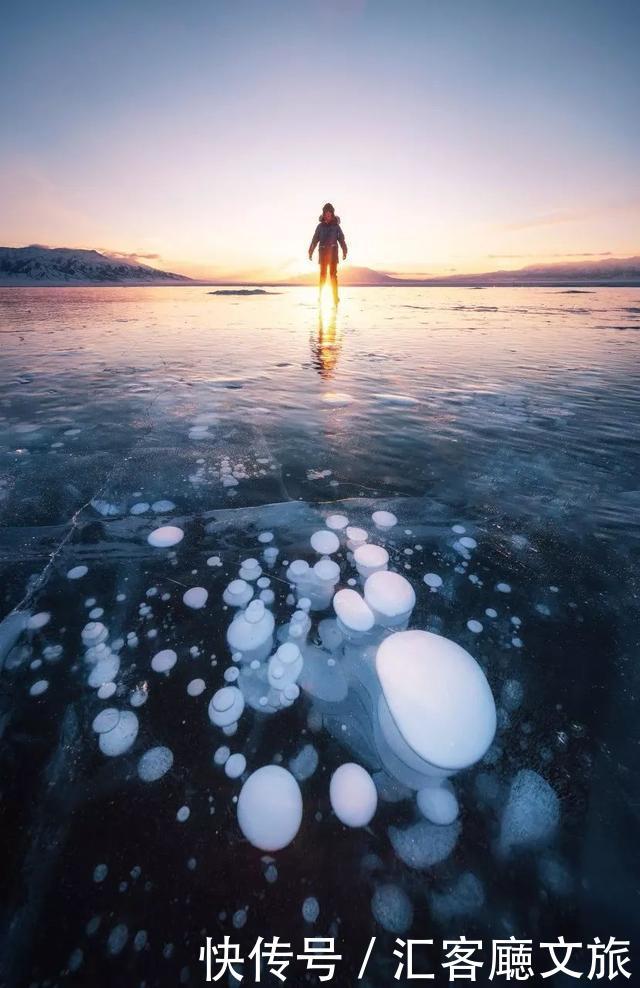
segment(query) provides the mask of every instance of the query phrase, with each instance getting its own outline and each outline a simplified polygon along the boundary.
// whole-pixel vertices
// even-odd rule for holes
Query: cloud
[[[106,254],[111,257],[135,262],[147,260],[160,260],[162,255],[155,253],[149,253],[133,252],[129,253],[104,249],[100,248],[100,252]]]

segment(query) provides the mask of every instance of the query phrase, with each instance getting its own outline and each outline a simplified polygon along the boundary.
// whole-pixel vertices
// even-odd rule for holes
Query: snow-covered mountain
[[[37,245],[18,248],[0,247],[0,285],[13,286],[56,285],[142,285],[191,284],[191,279],[181,275],[160,270],[130,259],[126,259],[94,250],[67,248],[53,248]]]

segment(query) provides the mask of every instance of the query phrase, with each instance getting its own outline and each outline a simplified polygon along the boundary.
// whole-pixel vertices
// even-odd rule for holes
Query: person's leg
[[[334,303],[339,302],[338,291],[338,281],[337,277],[338,257],[337,249],[336,251],[332,253],[330,268],[330,275],[332,287]]]
[[[326,279],[328,263],[328,259],[325,251],[320,251],[319,260],[319,272],[320,270],[319,279],[319,297],[321,294],[323,285]]]

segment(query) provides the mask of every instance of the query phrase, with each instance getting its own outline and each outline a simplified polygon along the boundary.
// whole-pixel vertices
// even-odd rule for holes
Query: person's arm
[[[320,224],[318,224],[315,230],[312,240],[310,244],[308,253],[309,255],[309,259],[311,260],[314,251],[319,241],[320,233]]]
[[[343,231],[339,225],[338,227],[337,238],[340,245],[342,249],[343,255],[343,261],[347,256],[347,246]]]

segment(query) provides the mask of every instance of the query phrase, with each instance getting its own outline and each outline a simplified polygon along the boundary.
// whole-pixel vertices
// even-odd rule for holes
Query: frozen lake
[[[260,296],[216,295],[201,287],[142,289],[0,289],[0,618],[19,610],[0,627],[0,829],[3,839],[0,984],[157,985],[205,982],[199,946],[228,934],[246,958],[258,937],[279,937],[301,953],[304,937],[335,937],[338,984],[393,984],[395,937],[499,939],[509,936],[580,941],[638,936],[638,551],[640,543],[640,289],[344,289],[338,315],[318,306],[312,289],[285,289]],[[331,590],[348,587],[362,595],[367,565],[357,565],[358,534],[362,528],[414,590],[415,604],[402,625],[443,635],[470,653],[486,676],[498,712],[495,738],[476,763],[450,777],[458,818],[434,823],[415,796],[424,788],[384,736],[380,691],[399,725],[411,700],[376,680],[376,649],[396,627],[378,619],[373,627],[336,625]],[[302,818],[282,851],[253,846],[251,829],[265,827],[260,803],[248,828],[238,824],[237,798],[248,775],[274,763],[295,777],[302,799]],[[331,775],[344,762],[358,762],[374,781],[377,807],[364,826],[346,827],[330,802]],[[299,645],[301,665],[286,696],[267,679],[267,661],[284,640]],[[324,605],[319,585],[294,579],[291,562],[317,563],[325,553],[338,565]],[[260,605],[229,644],[226,632],[238,611],[225,589],[241,577]],[[245,706],[236,720],[212,717],[210,701],[228,686]],[[463,749],[477,711],[454,718],[452,747]],[[351,531],[329,523],[338,541],[309,542],[333,514],[346,517]],[[268,619],[276,622],[242,657],[248,628]],[[371,937],[378,937],[363,982],[355,980]],[[305,972],[294,960],[287,980],[300,984]],[[397,524],[375,525],[377,511],[391,512]],[[439,972],[437,950],[423,966]],[[572,966],[589,971],[587,951]]]

